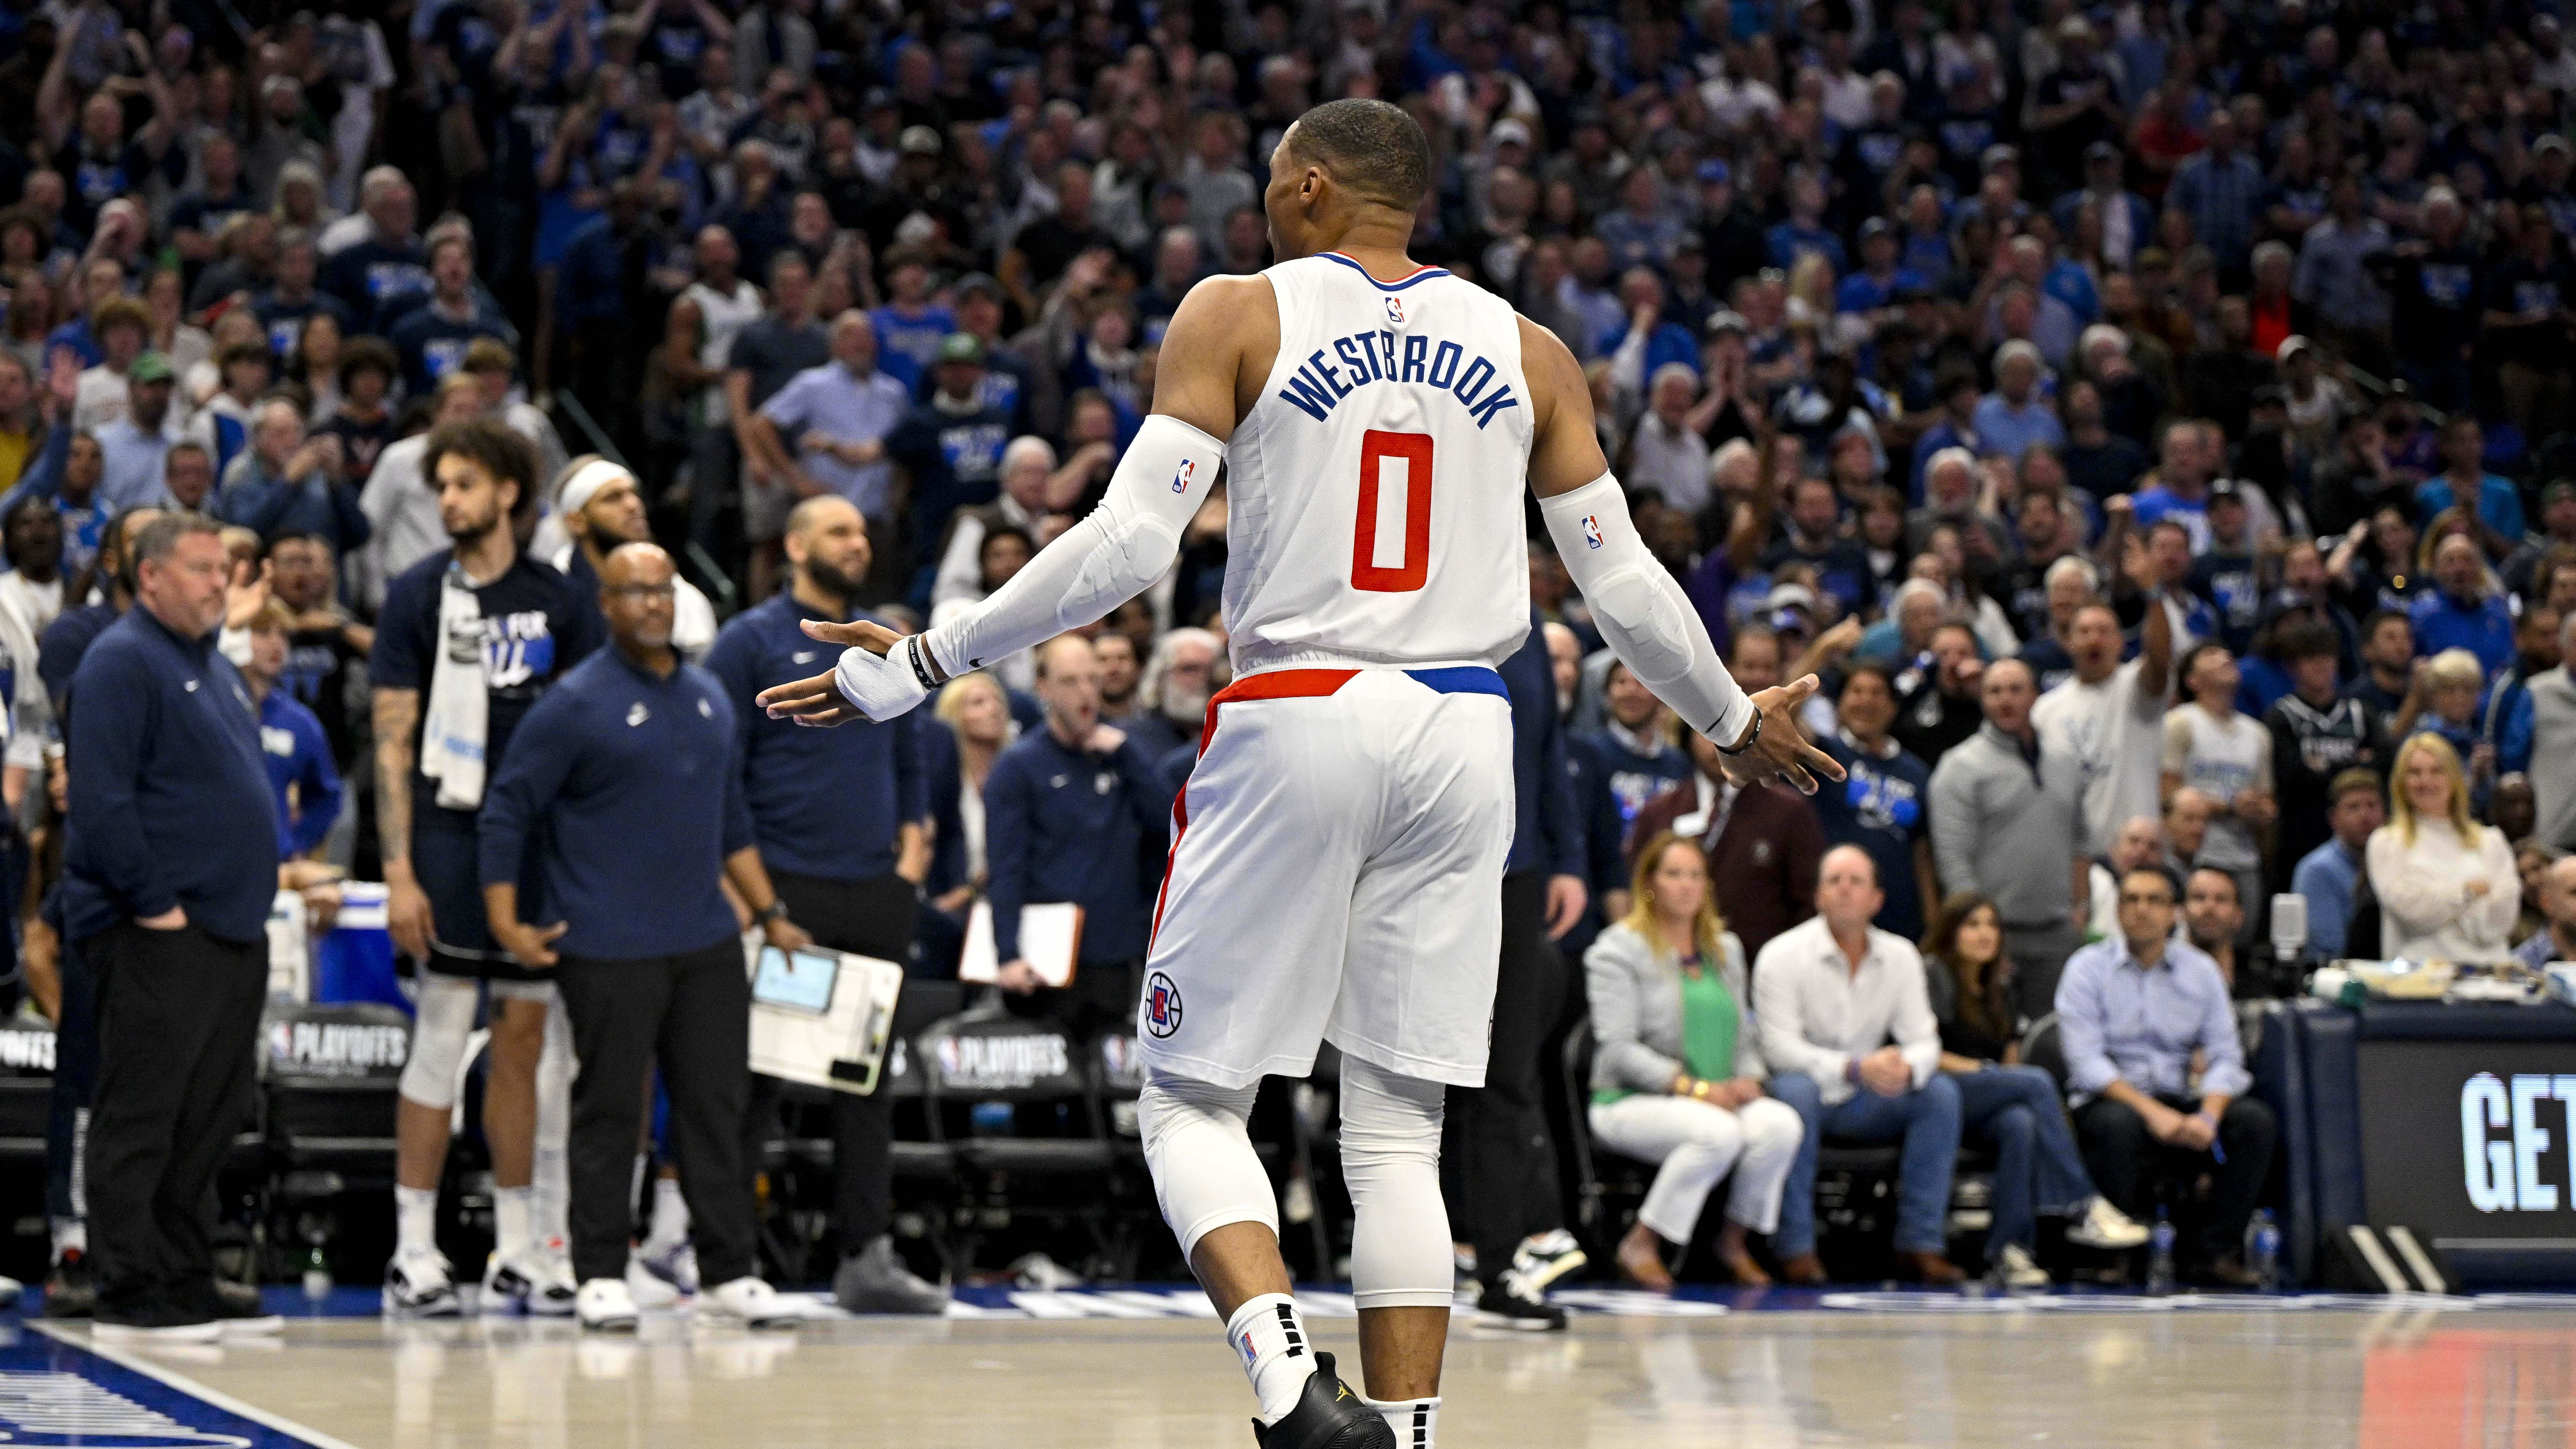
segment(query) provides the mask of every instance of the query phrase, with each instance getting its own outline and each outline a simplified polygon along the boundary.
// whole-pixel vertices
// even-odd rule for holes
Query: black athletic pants
[[[84,1221],[87,1215],[86,1177],[81,1162],[90,1119],[99,1056],[97,975],[90,959],[98,944],[94,938],[80,941],[63,940],[59,951],[60,1003],[46,1139],[46,1211],[50,1219],[61,1222]]]
[[[86,1153],[91,1254],[100,1278],[99,1316],[105,1321],[150,1326],[205,1322],[214,1315],[214,1273],[206,1206],[216,1172],[237,1134],[252,1119],[255,1085],[255,1051],[267,984],[267,944],[224,941],[192,925],[173,931],[150,930],[128,921],[85,943],[98,974],[98,1068]]]
[[[570,1158],[572,1262],[578,1279],[623,1278],[633,1226],[632,1175],[642,1124],[646,1071],[658,1063],[669,1102],[668,1126],[703,1282],[712,1287],[753,1272],[756,1226],[751,1171],[740,1156],[751,1073],[748,1064],[750,992],[741,945],[730,935],[713,945],[677,955],[634,959],[563,957],[554,973],[580,1066],[573,1086]]]
[[[1480,1279],[1491,1285],[1508,1266],[1522,1238],[1564,1226],[1557,1167],[1545,1111],[1543,1057],[1545,1041],[1557,1023],[1567,986],[1565,962],[1546,932],[1546,872],[1508,874],[1502,881],[1502,934],[1489,1059],[1482,1089],[1453,1089],[1448,1100],[1457,1120],[1458,1176],[1465,1202],[1452,1204],[1452,1217],[1473,1234]]]
[[[919,900],[914,886],[895,873],[854,881],[838,881],[772,870],[770,880],[792,919],[820,946],[906,965],[912,943]],[[891,1218],[891,1092],[860,1095],[836,1091],[830,1094],[835,1169],[833,1215],[843,1256],[855,1255],[889,1230]],[[753,1077],[744,1138],[744,1161],[756,1173],[779,1126],[778,1109],[784,1083],[774,1077]]]

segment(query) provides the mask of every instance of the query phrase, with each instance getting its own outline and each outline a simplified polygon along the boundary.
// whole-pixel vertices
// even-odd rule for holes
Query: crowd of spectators
[[[1434,165],[1411,254],[1504,295],[1584,361],[1601,435],[1646,534],[1749,689],[1819,673],[1808,721],[1851,778],[1815,797],[1738,788],[1607,653],[1542,536],[1532,540],[1533,644],[1553,665],[1565,806],[1542,812],[1551,928],[1569,957],[1634,911],[1636,851],[1666,830],[1702,844],[1701,869],[1758,1000],[1767,945],[1815,916],[1829,850],[1857,847],[1880,932],[1910,942],[1977,901],[2000,938],[1976,963],[1940,942],[1928,991],[1954,1055],[1987,1060],[2105,973],[2069,959],[2127,940],[2141,866],[2166,872],[2179,942],[2241,998],[2295,989],[2262,943],[2276,892],[2305,896],[2311,955],[2549,956],[2576,942],[2576,903],[2553,863],[2576,842],[2576,269],[2575,59],[2553,14],[2512,3],[2409,9],[2343,0],[1625,6],[1325,0],[1186,7],[1028,0],[1002,7],[789,0],[398,0],[394,2],[0,4],[0,664],[29,953],[54,949],[38,913],[70,666],[136,587],[117,575],[119,513],[157,506],[224,523],[286,852],[381,875],[368,659],[391,582],[447,545],[424,433],[488,417],[526,437],[551,488],[575,452],[633,460],[620,500],[535,498],[529,557],[580,575],[608,541],[658,536],[681,562],[683,655],[813,570],[793,510],[832,496],[861,520],[821,572],[830,598],[909,629],[980,601],[1093,504],[1152,396],[1161,329],[1195,280],[1270,262],[1260,199],[1272,147],[1310,104],[1347,94],[1396,100],[1424,127]],[[918,841],[925,970],[947,969],[975,900],[990,899],[1007,960],[1021,902],[1080,899],[1094,981],[1140,955],[1167,810],[1225,671],[1223,494],[1193,524],[1173,573],[1076,647],[1049,645],[952,687],[922,728]],[[1076,812],[1042,787],[1086,758],[1106,784]]]

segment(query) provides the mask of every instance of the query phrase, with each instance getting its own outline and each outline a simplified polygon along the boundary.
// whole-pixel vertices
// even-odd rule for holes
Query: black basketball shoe
[[[1380,1413],[1369,1406],[1337,1376],[1333,1354],[1317,1352],[1316,1365],[1293,1412],[1266,1428],[1254,1420],[1256,1443],[1263,1449],[1397,1449],[1396,1438]]]

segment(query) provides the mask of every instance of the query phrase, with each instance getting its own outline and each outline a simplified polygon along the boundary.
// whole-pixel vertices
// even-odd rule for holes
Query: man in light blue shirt
[[[1996,391],[1981,398],[1972,417],[1981,456],[2001,455],[2018,460],[2032,443],[2043,443],[2060,451],[2067,445],[2063,426],[2038,386],[2045,366],[2037,345],[2017,338],[1998,347],[1995,363]]]
[[[174,375],[169,361],[158,352],[146,352],[135,359],[127,374],[128,404],[125,415],[93,430],[104,456],[104,472],[97,496],[111,511],[161,502],[165,496],[164,473],[167,451],[182,435],[173,405]]]
[[[2291,890],[2307,900],[2308,922],[2307,943],[2313,957],[2324,962],[2343,957],[2359,885],[2365,870],[2365,851],[2368,838],[2385,820],[2382,784],[2373,770],[2357,767],[2342,771],[2331,780],[2328,816],[2333,837],[2304,856],[2294,867]]]
[[[834,318],[830,331],[831,362],[800,372],[761,407],[754,437],[801,499],[830,492],[848,499],[869,519],[883,519],[889,514],[891,472],[882,441],[912,406],[905,385],[877,368],[877,339],[867,314],[853,310]]]
[[[2185,1224],[2188,1268],[2196,1279],[2234,1288],[2257,1282],[2238,1253],[2268,1170],[2278,1134],[2268,1107],[2243,1095],[2250,1085],[2225,978],[2209,956],[2173,936],[2178,892],[2171,876],[2158,867],[2141,865],[2118,882],[2119,938],[2087,945],[2069,958],[2054,1001],[2077,1131],[2088,1168],[2101,1194],[2122,1212],[2143,1220],[2151,1210],[2153,1177],[2213,1175],[2215,1188],[2197,1224]],[[2203,1065],[2196,1085],[2192,1077],[2195,1055]]]

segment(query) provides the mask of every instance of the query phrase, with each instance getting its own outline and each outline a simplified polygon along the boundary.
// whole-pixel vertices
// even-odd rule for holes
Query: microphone
[[[2273,896],[2271,901],[2270,934],[2275,951],[2285,961],[2295,959],[2308,943],[2308,902],[2304,896],[2296,893],[2281,893]]]

